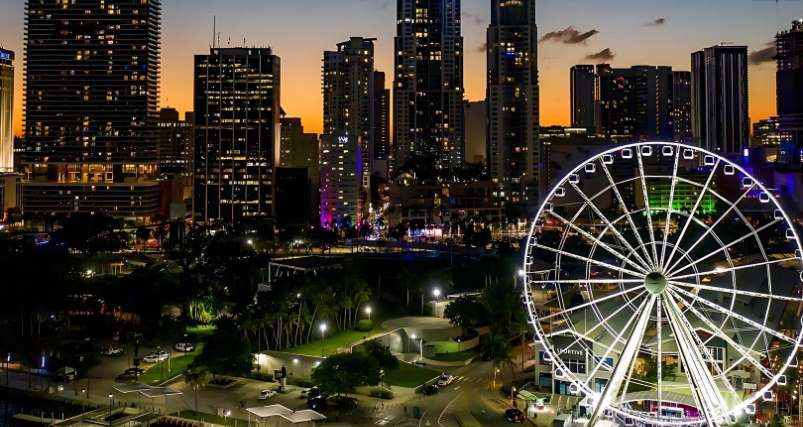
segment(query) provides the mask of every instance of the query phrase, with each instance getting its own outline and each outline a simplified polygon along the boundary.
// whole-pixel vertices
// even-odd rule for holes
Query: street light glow
[[[369,306],[367,309],[366,307],[366,311],[369,315],[371,313],[371,309]]]
[[[439,289],[435,289],[434,292],[434,294],[437,298],[440,294],[440,290]]]
[[[326,324],[322,324],[320,327],[321,330],[324,331],[326,330]]]
[[[246,242],[250,245],[253,245],[253,241],[250,239]]]

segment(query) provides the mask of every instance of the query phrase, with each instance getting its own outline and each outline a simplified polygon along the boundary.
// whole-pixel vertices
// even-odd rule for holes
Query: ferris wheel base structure
[[[801,321],[796,316],[801,303],[801,244],[794,225],[778,201],[777,192],[764,186],[744,168],[725,157],[694,146],[670,142],[641,142],[621,145],[592,157],[572,170],[551,189],[534,220],[527,243],[524,267],[524,297],[539,353],[535,371],[538,384],[556,394],[575,396],[590,427],[617,424],[647,426],[717,426],[730,424],[756,413],[757,404],[774,399],[774,387],[786,384],[786,370],[796,365],[801,339]],[[555,267],[544,270],[544,261]]]

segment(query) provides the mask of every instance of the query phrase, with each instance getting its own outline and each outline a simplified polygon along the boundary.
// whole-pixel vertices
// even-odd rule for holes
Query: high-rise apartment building
[[[803,148],[803,98],[801,94],[803,90],[803,21],[794,20],[790,29],[776,34],[776,78],[777,110],[779,125],[782,141],[793,144],[792,148],[799,149]]]
[[[673,84],[673,73],[671,67],[635,66],[623,69],[615,69],[606,64],[599,64],[597,68],[595,127],[597,135],[616,142],[637,141],[672,141],[674,137],[673,128]]]
[[[575,65],[570,70],[570,102],[571,110],[570,115],[572,128],[584,128],[590,135],[595,133],[594,125],[595,103],[595,85],[596,77],[594,65]]]
[[[390,95],[390,90],[386,88],[385,81],[385,72],[374,71],[374,92],[373,96],[374,108],[373,142],[374,146],[372,160],[386,160],[392,155],[390,141],[390,104],[391,100]]]
[[[359,166],[362,160],[362,151],[363,145],[358,136],[340,131],[334,133],[322,135],[320,142],[320,194],[321,226],[326,227],[355,225],[359,224],[363,210],[362,187],[360,170]]]
[[[14,78],[14,65],[15,55],[13,51],[0,49],[0,173],[11,172],[14,170],[14,146],[13,123]],[[0,217],[2,217],[2,211],[0,211]]]
[[[462,164],[463,148],[462,134],[463,64],[463,39],[461,35],[461,0],[398,0],[395,45],[395,72],[393,90],[393,137],[395,165],[400,168],[412,155],[422,155],[434,160],[436,167],[448,169]]]
[[[676,142],[682,142],[684,138],[693,137],[691,116],[692,112],[691,81],[691,73],[687,71],[673,71],[673,106],[674,110],[673,119],[673,124],[674,138]]]
[[[487,104],[486,100],[470,102],[472,101],[464,100],[464,116],[463,120],[464,126],[464,163],[481,163],[488,157],[487,131],[488,129]]]
[[[281,120],[281,135],[279,163],[277,163],[277,167],[285,168],[308,167],[318,167],[318,148],[317,144],[318,138],[317,134],[313,133],[304,133],[303,125],[300,118],[287,117],[282,113]]]
[[[770,117],[772,118],[760,120],[753,124],[753,134],[750,146],[779,147],[782,140],[779,125],[778,117]],[[785,160],[794,160],[790,157],[789,159],[782,159]]]
[[[737,153],[749,144],[750,126],[748,111],[748,58],[746,46],[717,45],[691,54],[692,118],[692,130],[695,138],[699,139],[701,148],[726,153]]]
[[[374,88],[374,38],[352,37],[350,40],[337,45],[337,51],[324,51],[322,76],[323,102],[323,135],[331,135],[341,130],[360,139],[362,158],[359,166],[359,170],[363,187],[369,187],[374,146]]]
[[[194,112],[185,112],[185,118],[181,121],[179,112],[172,108],[163,108],[160,110],[159,125],[160,137],[158,149],[161,164],[160,168],[163,175],[171,175],[175,178],[180,177],[184,190],[183,199],[190,198],[194,181],[192,167],[195,133],[193,128],[194,124]]]
[[[280,162],[280,105],[281,69],[280,58],[272,54],[271,48],[250,48],[246,47],[226,48],[212,47],[208,55],[195,55],[194,109],[195,115],[195,185],[193,197],[195,221],[208,223],[214,221],[237,222],[247,217],[265,218],[275,216],[274,193],[273,183],[276,165]]]
[[[494,0],[491,4],[491,22],[487,32],[487,59],[488,77],[486,97],[488,104],[488,172],[493,182],[507,185],[506,202],[526,206],[529,213],[534,213],[538,203],[539,123],[539,95],[537,61],[537,30],[535,22],[535,0],[514,1]]]
[[[26,1],[25,92],[24,96],[25,150],[22,156],[27,181],[23,185],[23,207],[28,212],[102,212],[144,223],[160,211],[160,182],[158,151],[158,104],[159,100],[161,0],[124,1],[83,0],[79,2]],[[161,206],[170,205],[161,200]]]

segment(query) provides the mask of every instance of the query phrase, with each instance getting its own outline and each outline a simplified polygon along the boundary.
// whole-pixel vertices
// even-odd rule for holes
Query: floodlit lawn
[[[442,353],[435,354],[431,359],[439,361],[445,361],[449,362],[460,361],[465,361],[481,353],[478,350],[472,349],[458,352]]]
[[[194,334],[197,341],[205,341],[215,332],[216,328],[213,326],[201,326],[197,327],[186,327],[186,333],[190,335]]]
[[[347,346],[363,339],[387,331],[380,324],[389,319],[397,318],[406,316],[407,307],[403,304],[388,305],[388,303],[383,303],[379,306],[374,300],[359,307],[361,312],[358,316],[358,321],[365,318],[364,308],[369,306],[373,308],[372,318],[373,328],[370,332],[363,332],[348,328],[338,332],[335,325],[331,322],[327,320],[327,326],[326,337],[323,341],[323,351],[325,355],[335,354],[338,348]],[[312,340],[310,343],[284,349],[287,352],[321,357],[322,351],[321,332],[316,321],[315,329],[312,334]]]
[[[161,382],[161,380],[166,381],[171,378],[184,372],[187,366],[193,362],[198,355],[202,352],[204,343],[198,343],[194,351],[190,353],[179,353],[173,352],[173,357],[170,358],[170,372],[168,372],[168,362],[167,360],[151,365],[141,364],[139,368],[147,369],[147,372],[139,377],[140,382],[151,385]],[[160,376],[160,364],[162,373]]]
[[[441,375],[441,372],[428,368],[410,364],[405,362],[400,362],[398,370],[387,372],[384,377],[384,380],[387,384],[401,387],[414,388],[432,379]]]

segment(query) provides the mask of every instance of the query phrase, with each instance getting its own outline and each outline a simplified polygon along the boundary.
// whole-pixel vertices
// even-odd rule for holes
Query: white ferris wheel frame
[[[681,424],[689,426],[702,425],[710,422],[718,424],[722,422],[733,422],[736,416],[771,390],[794,361],[798,349],[802,344],[803,332],[795,339],[783,336],[786,340],[794,342],[794,348],[775,375],[761,368],[760,362],[756,363],[750,354],[760,338],[767,339],[766,334],[778,337],[782,335],[765,326],[769,312],[765,316],[763,325],[734,312],[735,295],[744,294],[768,299],[768,309],[773,299],[802,302],[803,298],[773,296],[769,268],[770,263],[794,260],[800,262],[803,255],[800,239],[787,213],[783,210],[775,197],[769,197],[775,208],[775,220],[757,229],[748,222],[736,206],[746,197],[749,192],[757,188],[764,194],[771,195],[766,187],[743,168],[720,155],[699,147],[673,142],[637,142],[619,145],[596,155],[584,161],[565,175],[551,190],[545,198],[533,220],[527,240],[527,250],[525,254],[523,287],[525,294],[530,294],[530,285],[540,281],[531,281],[528,261],[532,248],[537,247],[545,248],[556,253],[556,265],[558,269],[561,257],[565,255],[577,259],[577,255],[560,250],[539,245],[533,240],[537,230],[541,227],[538,222],[544,215],[559,189],[565,194],[567,184],[575,186],[571,181],[572,177],[577,181],[578,173],[585,170],[586,165],[593,163],[595,170],[598,162],[602,167],[610,184],[595,195],[589,196],[575,187],[579,194],[585,201],[573,219],[560,219],[565,227],[571,227],[588,238],[582,229],[573,223],[585,208],[594,209],[596,214],[602,219],[606,226],[599,239],[595,239],[590,254],[585,259],[586,278],[590,277],[589,272],[592,264],[598,264],[592,258],[598,245],[619,258],[621,267],[634,266],[639,274],[636,279],[623,279],[623,273],[633,277],[635,271],[627,271],[623,268],[607,265],[605,267],[619,272],[619,279],[593,280],[589,279],[561,280],[558,276],[553,280],[546,279],[540,282],[556,284],[558,299],[562,307],[561,312],[551,313],[545,317],[539,318],[531,299],[525,299],[530,322],[535,332],[535,339],[543,345],[545,351],[550,357],[556,373],[562,370],[563,375],[560,379],[569,382],[578,389],[575,394],[583,393],[588,396],[589,404],[595,408],[594,413],[589,420],[589,425],[593,425],[597,417],[603,413],[607,415],[616,413],[625,418],[635,419],[653,425],[678,425],[678,420],[673,421],[662,416],[660,406],[656,417],[649,416],[625,410],[611,401],[619,391],[622,384],[616,385],[614,393],[595,392],[589,383],[599,369],[604,363],[604,359],[618,343],[625,342],[620,355],[619,360],[625,357],[624,352],[632,353],[625,369],[636,359],[641,348],[642,339],[626,340],[622,337],[630,327],[631,322],[636,321],[637,324],[632,327],[631,335],[640,330],[642,337],[650,316],[641,315],[636,320],[636,316],[641,310],[634,312],[634,316],[630,319],[592,371],[588,373],[586,380],[581,380],[574,376],[561,360],[552,342],[547,340],[547,335],[541,327],[541,320],[562,315],[570,326],[571,321],[566,313],[583,308],[597,308],[596,304],[605,300],[635,292],[640,287],[635,287],[628,290],[622,290],[622,283],[644,282],[639,276],[644,276],[646,272],[634,262],[628,261],[632,258],[641,261],[644,266],[651,265],[651,261],[663,264],[665,259],[668,264],[675,259],[675,252],[680,251],[676,262],[666,270],[668,275],[693,268],[695,273],[688,272],[669,281],[675,289],[667,288],[665,302],[670,301],[665,307],[660,307],[660,298],[656,308],[656,318],[667,319],[667,326],[671,326],[670,317],[690,327],[684,313],[692,310],[711,330],[711,337],[704,341],[695,333],[680,334],[672,328],[674,339],[678,344],[678,360],[682,359],[680,348],[684,346],[688,352],[692,347],[697,348],[694,366],[687,365],[687,369],[696,370],[705,369],[706,364],[698,348],[716,337],[723,338],[730,346],[739,346],[722,331],[728,321],[733,322],[732,317],[755,327],[760,327],[760,331],[745,352],[735,347],[742,354],[740,358],[722,372],[717,363],[713,363],[719,374],[715,376],[708,375],[708,378],[722,379],[738,403],[729,407],[724,401],[718,389],[705,391],[705,387],[714,383],[700,385],[700,390],[691,392],[701,416],[697,420],[687,419]],[[645,208],[631,212],[626,205],[622,206],[624,214],[612,222],[599,212],[593,202],[598,196],[609,191],[616,194],[619,204],[622,200],[618,187],[622,182],[640,179],[645,180],[651,176],[655,178],[672,178],[670,197],[667,208],[650,208],[645,181],[642,181]],[[758,233],[783,220],[788,227],[787,233],[791,233],[791,238],[787,235],[788,240],[793,240],[797,248],[793,257],[770,262],[752,263],[735,267],[726,248],[754,236],[766,261],[767,257],[763,247],[758,239]],[[687,216],[685,224],[678,240],[671,244],[665,236],[659,256],[653,231],[651,215],[647,215],[648,224],[651,242],[643,242],[640,233],[633,231],[640,245],[634,248],[619,233],[615,225],[626,217],[632,228],[633,224],[630,214],[639,211],[652,211],[658,210],[667,211],[667,220],[673,214]],[[723,251],[726,255],[729,267],[720,272],[731,272],[733,290],[729,309],[719,306],[680,288],[683,287],[722,292],[724,289],[703,285],[699,278],[704,275],[712,275],[711,271],[700,273],[697,269],[697,264],[707,258]],[[700,221],[693,215],[706,193],[714,195],[729,205],[716,222],[707,227],[705,233],[686,251],[679,248],[687,226],[693,221]],[[746,358],[770,379],[765,386],[744,400],[736,399],[735,392],[729,384],[725,375]],[[592,299],[567,311],[562,296],[560,283],[587,283],[592,290],[591,283],[619,283],[621,290],[594,300],[593,293],[589,292]],[[751,179],[751,186],[742,186],[740,191],[747,189],[742,196],[732,202],[718,193],[708,188],[712,178],[716,175],[716,170],[721,164],[733,167],[735,171]],[[678,165],[680,161],[680,156],[685,154],[685,150],[693,150],[701,156],[712,156],[715,161],[706,183],[702,184],[677,176]],[[768,272],[769,294],[765,294],[741,291],[737,288],[735,274],[738,269],[758,266],[767,265]],[[665,175],[645,175],[641,148],[646,146],[657,148],[656,153],[651,152],[647,157],[660,154],[663,147],[672,147],[674,159],[674,169],[671,176]],[[605,156],[613,156],[626,149],[630,149],[633,157],[638,158],[639,168],[639,176],[630,179],[615,181],[609,171],[604,160]],[[732,211],[735,211],[752,231],[726,245],[714,231],[714,227]],[[694,209],[688,214],[672,209],[672,200],[676,182],[681,182],[702,187]],[[705,257],[698,259],[681,269],[677,269],[679,263],[709,234],[720,244],[720,248]],[[704,304],[727,315],[719,327],[707,319],[694,308],[695,301]],[[601,239],[609,231],[616,236],[614,242],[627,244],[629,252],[623,260],[619,251],[608,249]],[[597,310],[596,314],[601,321],[592,330],[602,325],[613,334],[606,322],[625,307],[634,306],[633,301],[648,292],[643,289],[641,293],[624,304],[605,319]],[[585,346],[584,341],[590,339],[587,335],[591,332],[586,324],[583,334],[579,334],[571,325],[570,331],[576,338],[574,342]],[[725,413],[707,411],[706,407],[711,405],[711,401],[702,403],[699,399],[714,400],[714,404],[726,404],[720,407]],[[641,304],[651,306],[645,313],[650,313],[657,297],[648,295]],[[661,389],[661,364],[658,360],[658,393],[660,403]],[[613,386],[615,371],[618,366],[613,366],[610,370],[612,374],[606,386]],[[685,310],[681,312],[676,301],[684,302]],[[560,246],[561,250],[568,233],[564,231]],[[667,247],[672,247],[671,255],[666,259]],[[632,376],[632,366],[626,380],[628,384]],[[679,279],[693,279],[696,283],[683,282]],[[693,375],[687,372],[690,388]],[[658,352],[660,349],[662,340],[658,338]],[[657,330],[661,329],[660,322],[656,322]],[[654,259],[649,258],[651,248]],[[660,314],[662,308],[667,312],[663,315]],[[686,339],[685,346],[679,342]],[[627,384],[622,395],[626,394]],[[551,215],[556,215],[549,209]],[[646,260],[640,258],[643,254]],[[778,211],[782,218],[778,218]],[[803,280],[803,272],[800,279]]]

